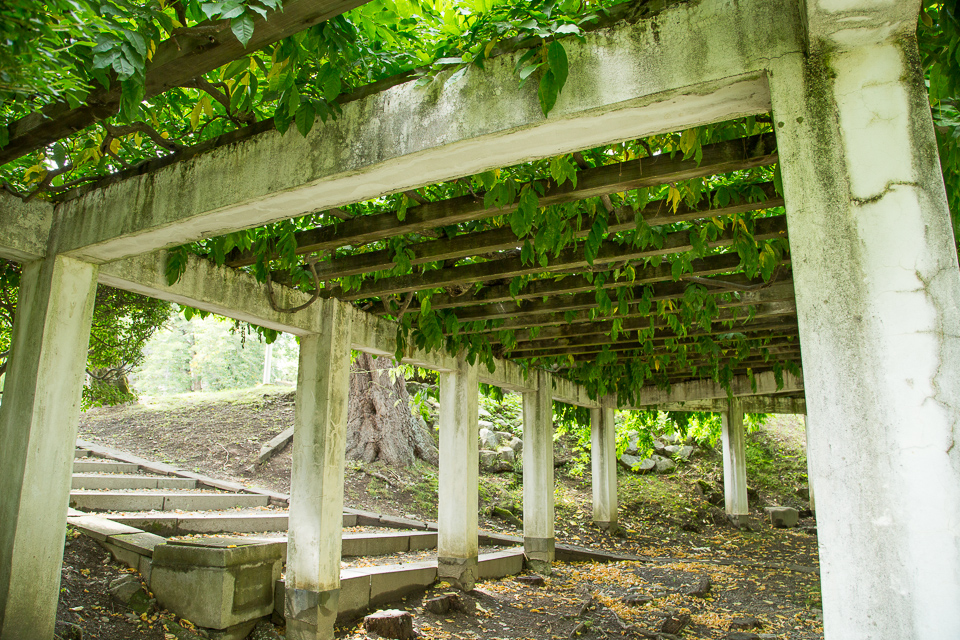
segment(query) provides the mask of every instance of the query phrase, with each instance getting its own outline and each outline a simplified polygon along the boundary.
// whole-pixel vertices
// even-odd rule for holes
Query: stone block
[[[150,587],[161,605],[203,627],[223,629],[268,615],[274,610],[274,585],[281,573],[281,551],[279,545],[270,543],[248,544],[236,544],[230,540],[209,540],[167,542],[154,548]]]
[[[347,569],[349,570],[341,570],[340,579],[340,593],[338,605],[338,619],[348,620],[365,613],[370,606],[371,576],[367,571]]]
[[[480,579],[498,579],[510,575],[515,575],[523,571],[524,555],[523,549],[513,549],[493,553],[483,554],[478,557],[479,567],[479,575]]]
[[[70,495],[70,506],[77,509],[88,511],[139,511],[162,510],[164,506],[164,498],[163,494],[154,493],[150,494],[138,494],[122,492],[106,492],[78,490],[71,490]]]
[[[438,534],[435,532],[415,532],[410,534],[409,543],[409,550],[412,551],[437,548]]]
[[[625,453],[619,458],[619,463],[627,469],[632,471],[634,468],[638,468],[642,462],[640,458],[636,456]]]
[[[772,526],[776,528],[791,528],[796,527],[799,521],[799,512],[795,509],[788,507],[772,506],[774,507],[766,507],[765,510]]]
[[[157,535],[145,532],[139,532],[135,533],[130,533],[111,535],[106,541],[117,546],[134,552],[142,556],[152,557],[154,548],[160,544],[164,543],[165,539]]]
[[[379,533],[375,534],[343,534],[341,556],[346,557],[354,557],[386,555],[408,551],[410,543],[409,534],[405,533]]]
[[[369,567],[364,571],[370,575],[370,605],[374,606],[395,600],[409,593],[425,589],[436,582],[438,574],[437,566],[432,562],[420,562],[401,565],[392,565],[376,567]]]
[[[115,522],[111,520],[97,516],[87,515],[75,517],[68,517],[67,523],[98,542],[105,542],[109,536],[121,534],[130,534],[139,533],[140,529],[135,528],[126,524]]]
[[[113,556],[115,560],[124,564],[131,568],[138,569],[142,555],[129,549],[107,542],[100,542],[101,545]]]

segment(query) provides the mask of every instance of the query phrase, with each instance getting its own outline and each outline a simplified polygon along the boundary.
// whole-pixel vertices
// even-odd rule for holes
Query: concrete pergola
[[[549,119],[542,116],[533,85],[517,91],[511,54],[424,89],[406,83],[345,105],[342,116],[302,138],[267,132],[176,164],[111,183],[55,205],[0,196],[0,256],[23,263],[18,314],[0,414],[0,638],[52,638],[71,468],[94,293],[98,282],[187,305],[301,336],[287,575],[288,638],[331,638],[337,607],[349,356],[351,348],[383,356],[396,353],[395,325],[332,297],[290,316],[272,310],[261,285],[245,273],[193,258],[179,283],[166,284],[164,248],[520,162],[753,114],[772,112],[784,188],[804,380],[787,377],[779,388],[770,374],[735,379],[729,391],[710,381],[679,382],[668,391],[645,389],[637,406],[708,407],[725,411],[728,513],[745,511],[742,450],[736,444],[745,407],[777,408],[805,396],[811,478],[816,487],[825,631],[830,640],[960,638],[960,451],[955,446],[960,385],[960,275],[914,31],[919,0],[704,0],[673,7],[648,20],[594,32],[569,46],[570,78]],[[477,578],[477,397],[479,381],[524,393],[524,540],[529,561],[545,566],[553,559],[552,399],[593,409],[594,517],[600,524],[616,522],[616,478],[613,439],[614,400],[590,398],[580,386],[538,370],[528,377],[510,361],[500,361],[492,374],[454,356],[408,350],[405,361],[437,370],[441,377],[439,574],[466,588]],[[308,299],[301,291],[279,289],[278,305],[292,308]]]

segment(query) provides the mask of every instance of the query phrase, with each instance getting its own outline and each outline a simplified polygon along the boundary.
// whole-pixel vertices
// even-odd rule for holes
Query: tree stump
[[[413,628],[412,615],[408,612],[397,610],[383,610],[364,617],[364,629],[369,632],[378,634],[380,636],[397,640],[411,640],[417,637]]]

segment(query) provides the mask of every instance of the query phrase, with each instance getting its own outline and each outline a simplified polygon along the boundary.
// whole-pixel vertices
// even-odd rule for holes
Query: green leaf
[[[563,45],[558,41],[554,41],[548,46],[547,53],[547,62],[556,79],[558,93],[563,87],[568,77],[568,59]]]
[[[297,128],[301,135],[306,136],[312,128],[316,119],[316,110],[310,100],[304,100],[297,110],[295,116],[295,121]]]
[[[236,17],[231,20],[231,30],[240,42],[245,47],[253,35],[254,27],[254,21],[252,16],[248,12]]]
[[[538,92],[538,96],[543,114],[547,116],[554,106],[558,96],[559,87],[555,76],[552,70],[548,70],[541,79]]]
[[[224,80],[236,77],[249,68],[250,64],[250,60],[246,55],[231,62],[223,71],[221,76]]]

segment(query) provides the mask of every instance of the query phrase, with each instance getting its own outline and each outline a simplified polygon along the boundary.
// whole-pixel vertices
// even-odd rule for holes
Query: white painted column
[[[321,334],[301,338],[292,461],[285,601],[287,637],[293,640],[327,640],[333,637],[339,597],[345,448],[349,381],[351,334],[351,316],[347,305],[334,299],[316,301],[321,306]]]
[[[811,434],[810,427],[810,420],[807,414],[803,415],[805,429],[806,447],[805,453],[807,462],[808,492],[809,511],[816,512],[815,499],[813,469],[811,462],[810,439]]]
[[[440,374],[440,408],[439,419],[440,441],[439,487],[438,576],[463,590],[471,590],[478,578],[478,512],[479,452],[478,401],[479,387],[477,366],[468,364],[463,358],[458,358],[458,370]]]
[[[615,413],[616,405],[615,398],[605,398],[600,409],[591,409],[591,458],[593,501],[593,521],[602,528],[613,531],[617,529],[618,502],[617,489],[617,469],[615,423]]]
[[[269,385],[272,380],[272,359],[273,343],[265,344],[264,355],[264,361],[262,381],[263,385]]]
[[[528,565],[536,571],[549,574],[555,554],[554,548],[555,544],[554,523],[555,516],[554,495],[555,490],[554,479],[552,390],[552,375],[542,371],[537,371],[537,392],[523,392],[523,495],[524,549]]]
[[[777,58],[769,76],[785,193],[809,419],[809,456],[816,487],[825,635],[828,640],[960,638],[960,503],[960,274],[921,66],[910,24],[896,42],[832,50],[828,54]]]
[[[724,478],[725,510],[727,515],[734,523],[740,525],[749,514],[746,469],[745,442],[742,401],[738,398],[729,399],[727,410],[722,413],[722,453]]]
[[[83,381],[96,288],[97,266],[64,257],[55,257],[23,265],[10,359],[0,409],[0,639],[49,640],[54,634],[68,503]]]

